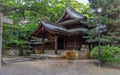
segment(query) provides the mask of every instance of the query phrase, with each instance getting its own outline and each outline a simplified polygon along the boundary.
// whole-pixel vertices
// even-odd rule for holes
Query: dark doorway
[[[58,38],[58,49],[64,49],[64,38]]]

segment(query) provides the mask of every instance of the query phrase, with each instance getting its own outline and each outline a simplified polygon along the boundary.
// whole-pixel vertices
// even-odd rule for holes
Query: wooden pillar
[[[92,48],[94,48],[94,43],[92,43]]]
[[[78,51],[82,50],[81,49],[81,44],[79,40],[79,47]]]
[[[42,47],[43,53],[45,53],[44,49],[45,50],[44,46],[45,48],[45,38],[42,38]]]
[[[88,44],[89,50],[90,52],[91,50],[91,44],[90,43]]]
[[[58,37],[54,37],[55,45],[54,46],[55,50],[55,54],[58,54],[57,50],[58,52]]]
[[[64,51],[66,48],[66,38],[64,38]]]
[[[76,50],[76,38],[74,37],[71,39],[75,42],[72,43],[74,43],[74,47],[73,50]]]

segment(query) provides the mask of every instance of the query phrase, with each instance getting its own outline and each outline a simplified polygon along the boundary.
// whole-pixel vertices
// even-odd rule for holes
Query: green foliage
[[[49,22],[53,22],[57,21],[62,14],[64,10],[67,6],[71,6],[73,8],[77,11],[87,16],[88,18],[88,15],[87,15],[90,10],[89,3],[88,5],[85,5],[76,1],[77,0],[39,0],[38,2],[35,0],[1,0],[0,2],[3,3],[4,7],[3,5],[3,12],[5,16],[13,20],[14,24],[13,25],[5,24],[3,26],[3,49],[13,48],[17,48],[22,50],[25,49],[30,48],[26,45],[30,43],[29,42],[30,36],[37,26],[41,20],[45,19],[46,20],[51,21]],[[27,19],[29,22],[25,24],[19,24],[19,21],[24,19]],[[89,10],[88,12],[85,11]],[[24,1],[23,3],[21,2]]]
[[[13,24],[15,25],[10,25],[4,24],[3,27],[3,49],[14,47],[12,48],[18,48],[19,49],[23,47],[21,46],[28,44],[29,42],[28,41],[33,30],[34,29],[35,29],[37,25],[36,23],[36,26],[34,22],[32,26],[32,22],[31,24],[27,24],[23,26],[17,25]]]
[[[119,28],[120,30],[119,24],[120,26],[120,7],[119,3],[120,5],[120,0],[88,0],[90,1],[90,5],[92,9],[96,10],[93,14],[92,12],[92,17],[89,17],[85,22],[86,24],[90,26],[94,26],[98,23],[98,19],[99,19],[101,24],[106,25],[107,25],[108,29],[107,27],[108,30],[107,33],[103,34],[101,38],[101,41],[104,43],[111,43],[112,45],[119,44],[120,40],[120,34],[117,33],[120,33],[120,32]],[[96,41],[97,37],[96,35],[98,34],[94,35],[96,36],[90,35],[93,33],[87,33],[88,35],[87,37],[90,42]],[[100,17],[98,13],[97,14],[97,9],[100,7],[102,8],[102,13],[100,13]]]
[[[119,63],[120,63],[120,48],[119,47],[111,46],[102,46],[100,47],[101,51],[101,60],[104,62],[109,62],[116,63],[114,62]],[[98,59],[98,47],[94,47],[96,48],[93,48],[92,53],[92,57],[96,59]]]

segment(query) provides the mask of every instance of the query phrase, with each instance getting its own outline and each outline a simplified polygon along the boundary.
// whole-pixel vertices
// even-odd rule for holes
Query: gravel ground
[[[120,75],[120,69],[108,68],[102,67],[102,68],[95,65],[94,62],[96,61],[92,60],[76,60],[72,61],[62,60],[36,60],[34,61],[27,61],[23,62],[9,63],[2,65],[2,69],[3,75]]]

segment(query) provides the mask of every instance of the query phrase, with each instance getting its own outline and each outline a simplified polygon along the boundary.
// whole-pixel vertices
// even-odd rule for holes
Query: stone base
[[[71,51],[65,51],[66,59],[71,60],[79,59],[78,58],[78,52],[73,50]]]
[[[35,54],[43,54],[44,53],[43,50],[35,50]]]
[[[19,56],[20,53],[19,50],[16,50],[12,49],[14,50],[9,50],[3,51],[3,54],[8,55],[15,56]]]
[[[89,50],[86,54],[86,57],[89,59],[93,58],[92,57],[91,52]]]

